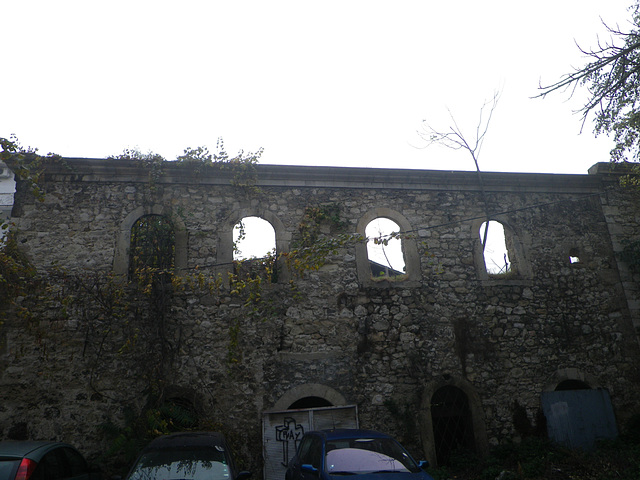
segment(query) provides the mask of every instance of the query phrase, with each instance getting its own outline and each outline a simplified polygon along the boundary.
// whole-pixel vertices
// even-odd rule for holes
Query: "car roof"
[[[392,438],[391,436],[377,431],[361,429],[327,429],[307,433],[312,434],[318,434],[328,440],[354,438],[360,438],[364,437],[369,438]]]
[[[39,453],[44,453],[55,447],[62,446],[74,448],[69,445],[64,443],[52,441],[40,441],[29,440],[25,441],[4,441],[0,442],[0,456],[6,456],[19,457],[32,456]]]
[[[181,432],[159,437],[151,441],[144,450],[150,450],[181,447],[200,446],[217,446],[226,447],[226,442],[224,437],[221,433],[215,432]]]

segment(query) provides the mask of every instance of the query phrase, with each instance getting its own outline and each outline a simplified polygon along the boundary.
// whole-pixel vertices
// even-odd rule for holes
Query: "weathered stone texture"
[[[186,167],[176,166],[151,185],[144,170],[105,161],[69,160],[75,173],[49,171],[43,204],[17,194],[17,233],[20,246],[41,272],[52,272],[53,265],[71,272],[110,272],[117,267],[118,236],[128,216],[142,206],[145,213],[160,208],[178,218],[187,234],[185,272],[212,274],[226,269],[223,238],[241,217],[253,215],[280,222],[282,242],[294,240],[306,207],[338,203],[347,232],[356,232],[361,217],[377,208],[395,212],[410,225],[418,257],[406,259],[419,263],[419,274],[402,281],[371,282],[357,267],[358,249],[346,245],[321,269],[294,280],[300,297],[293,301],[286,282],[264,286],[264,296],[276,302],[269,316],[245,315],[240,301],[230,294],[177,293],[171,297],[166,329],[171,356],[158,360],[168,384],[196,391],[207,415],[242,434],[252,466],[260,464],[260,415],[273,407],[288,390],[307,384],[323,384],[339,392],[349,404],[358,404],[361,426],[386,430],[399,436],[418,453],[420,436],[429,435],[430,426],[420,423],[414,432],[407,431],[387,405],[401,405],[418,422],[425,405],[426,385],[458,381],[478,396],[487,445],[516,437],[512,419],[514,399],[526,407],[533,420],[542,392],[569,378],[609,389],[619,420],[637,411],[639,352],[634,324],[638,325],[638,277],[625,270],[615,255],[624,240],[638,235],[638,205],[604,173],[580,176],[516,174],[485,174],[489,211],[506,227],[516,272],[499,278],[484,271],[478,230],[485,217],[483,198],[473,173],[259,166],[257,192],[232,186],[224,172],[194,176]],[[59,438],[81,443],[96,452],[106,446],[96,426],[108,418],[120,418],[124,404],[143,405],[146,399],[138,362],[149,362],[135,348],[119,353],[118,343],[134,325],[102,325],[111,331],[96,340],[96,332],[87,333],[80,309],[62,318],[44,308],[27,327],[19,316],[10,317],[0,332],[0,438],[23,421],[30,437]],[[238,343],[230,362],[230,329],[236,328]],[[570,252],[577,252],[580,263],[569,263]]]

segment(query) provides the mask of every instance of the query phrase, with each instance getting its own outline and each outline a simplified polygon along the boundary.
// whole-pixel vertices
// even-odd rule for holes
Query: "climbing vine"
[[[306,206],[304,214],[298,226],[298,239],[294,244],[294,248],[298,247],[305,248],[313,246],[318,240],[323,231],[327,233],[343,231],[346,226],[345,222],[340,219],[340,205],[333,203],[317,206]]]
[[[196,174],[204,173],[208,169],[218,168],[224,171],[229,171],[233,174],[232,185],[245,189],[249,192],[256,194],[259,190],[257,186],[257,173],[256,166],[263,152],[263,149],[253,152],[246,153],[241,149],[236,156],[230,156],[225,149],[222,138],[218,138],[215,152],[211,153],[207,147],[187,148],[182,155],[177,158],[178,162],[192,165]]]
[[[623,248],[619,255],[620,259],[627,264],[631,272],[636,273],[640,273],[640,240],[635,240],[633,241],[627,241],[623,242]]]
[[[125,404],[132,403],[143,393],[158,400],[142,409],[129,430],[115,432],[114,441],[122,446],[141,428],[148,433],[166,433],[180,413],[167,414],[163,409],[163,391],[179,353],[188,351],[189,338],[174,312],[178,309],[188,310],[200,298],[220,309],[219,319],[225,322],[228,333],[226,359],[229,370],[239,371],[244,358],[242,328],[248,321],[264,322],[282,318],[290,305],[303,299],[304,294],[295,282],[307,272],[320,269],[330,258],[348,246],[365,240],[361,235],[348,233],[338,204],[307,206],[300,222],[290,251],[279,253],[273,251],[264,258],[236,262],[228,272],[222,273],[195,268],[188,272],[175,270],[175,228],[170,219],[159,215],[142,216],[131,230],[128,272],[122,276],[103,271],[86,272],[70,271],[54,266],[39,272],[24,258],[11,233],[3,244],[0,253],[0,299],[7,308],[28,310],[28,305],[38,305],[40,318],[31,324],[40,348],[46,349],[48,343],[59,346],[64,332],[73,329],[73,338],[83,335],[82,356],[87,365],[90,386],[97,395]],[[204,147],[189,149],[176,161],[194,166],[195,172],[213,168],[228,169],[234,173],[232,184],[249,192],[258,192],[255,166],[261,153],[228,156],[220,139],[215,154]],[[46,161],[58,161],[58,156],[40,157],[34,149],[24,149],[15,142],[2,139],[3,159],[13,167],[19,181],[25,182],[37,200],[44,200],[43,175]],[[141,162],[149,171],[148,187],[154,190],[164,174],[167,161],[157,154],[127,150],[115,158]],[[138,386],[129,392],[118,392],[104,379],[113,375],[113,368],[128,376]],[[289,268],[291,276],[289,283],[276,283],[279,266]]]
[[[11,168],[15,175],[16,180],[24,182],[28,187],[28,189],[34,196],[40,202],[44,201],[44,192],[41,186],[44,168],[47,163],[61,163],[62,159],[60,156],[52,153],[45,155],[38,154],[38,149],[31,147],[23,147],[15,135],[12,135],[8,138],[0,137],[0,147],[3,149],[0,153],[0,159]]]

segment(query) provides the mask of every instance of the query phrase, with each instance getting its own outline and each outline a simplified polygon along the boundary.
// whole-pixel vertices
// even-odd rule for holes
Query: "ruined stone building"
[[[620,187],[618,175],[606,164],[598,164],[586,175],[482,173],[482,186],[474,172],[257,165],[252,182],[238,182],[233,169],[203,168],[170,162],[160,171],[123,160],[68,159],[45,167],[42,202],[31,194],[24,182],[18,181],[12,220],[18,247],[38,271],[43,289],[36,298],[26,294],[7,310],[0,332],[0,437],[61,438],[94,453],[107,448],[98,424],[123,422],[125,408],[142,411],[152,398],[181,405],[212,427],[234,432],[245,462],[259,470],[273,441],[286,452],[264,476],[273,477],[295,447],[296,434],[304,429],[347,424],[386,431],[398,437],[418,457],[443,463],[455,448],[484,452],[491,446],[546,429],[559,440],[560,418],[571,419],[573,395],[590,402],[605,426],[595,437],[622,430],[629,416],[639,413],[639,361],[640,293],[631,253],[640,232],[640,212],[635,192]],[[132,229],[147,217],[162,219],[171,231],[173,282],[158,291],[151,303],[126,296],[132,261]],[[227,274],[264,266],[234,266],[234,226],[245,217],[261,217],[273,227],[277,254],[273,272],[239,291]],[[400,245],[402,263],[396,268],[372,257],[366,241],[368,224],[379,218],[391,220],[401,233],[382,246]],[[482,233],[488,215],[505,239],[504,263],[495,271],[485,260]],[[286,255],[304,245],[328,246],[317,270],[308,258],[301,273]]]

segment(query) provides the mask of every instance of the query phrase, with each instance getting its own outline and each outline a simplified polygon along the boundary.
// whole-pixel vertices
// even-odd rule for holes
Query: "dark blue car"
[[[296,454],[289,464],[285,480],[335,480],[335,477],[357,475],[359,480],[433,480],[433,478],[422,469],[429,464],[425,461],[417,463],[403,447],[389,435],[373,431],[354,429],[343,429],[339,430],[325,430],[308,432],[303,436]]]

